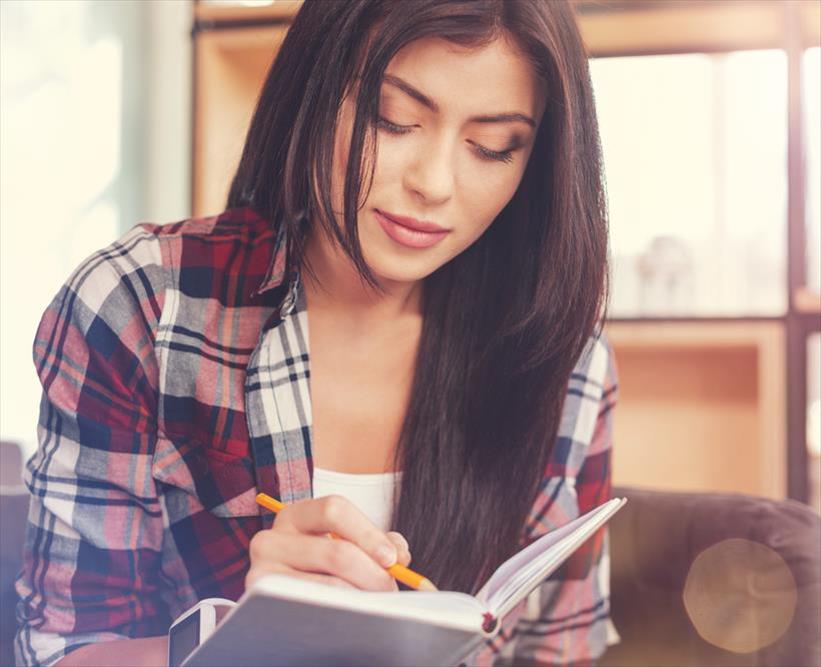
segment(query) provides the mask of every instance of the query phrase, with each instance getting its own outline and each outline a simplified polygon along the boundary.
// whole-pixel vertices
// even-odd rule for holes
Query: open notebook
[[[625,503],[626,499],[615,498],[538,539],[503,563],[475,596],[449,591],[427,592],[414,591],[374,592],[341,589],[282,575],[269,575],[256,581],[203,644],[196,649],[182,665],[186,667],[237,665],[327,666],[336,665],[409,666],[458,664],[485,640],[492,638],[500,627],[499,621],[553,572]]]

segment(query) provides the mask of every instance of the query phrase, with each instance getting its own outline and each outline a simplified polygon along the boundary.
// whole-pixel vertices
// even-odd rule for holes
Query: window
[[[778,49],[729,53],[603,58],[590,61],[601,132],[610,209],[613,264],[612,316],[618,317],[673,316],[735,316],[782,315],[786,309],[787,122],[786,55]]]
[[[139,179],[134,176],[134,151],[123,151],[125,124],[131,112],[128,60],[137,3],[111,3],[107,8],[96,2],[37,3],[0,1],[0,30],[3,114],[0,118],[2,138],[0,226],[0,300],[4,314],[0,321],[0,425],[2,438],[19,442],[28,453],[35,448],[37,416],[41,390],[31,359],[32,342],[41,314],[68,275],[85,257],[115,239],[123,228],[137,221],[120,222],[134,213],[124,205]]]

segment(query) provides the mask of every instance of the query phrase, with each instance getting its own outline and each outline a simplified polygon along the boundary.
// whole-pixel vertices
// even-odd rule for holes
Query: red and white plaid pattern
[[[19,664],[47,665],[86,643],[165,634],[172,619],[200,599],[214,596],[236,599],[242,594],[251,536],[274,520],[253,502],[258,489],[289,502],[311,496],[309,361],[305,303],[297,272],[284,276],[284,235],[248,207],[166,225],[142,224],[89,258],[73,273],[45,311],[34,341],[34,360],[43,390],[38,430],[39,448],[27,465],[26,482],[31,492],[24,569],[17,582],[19,630],[15,647]],[[570,382],[557,446],[522,537],[526,542],[610,498],[611,416],[617,395],[612,353],[603,338],[592,339]],[[594,659],[605,650],[609,568],[606,527],[562,567],[505,625],[503,633],[474,657],[476,664],[488,664],[501,655],[559,664]]]

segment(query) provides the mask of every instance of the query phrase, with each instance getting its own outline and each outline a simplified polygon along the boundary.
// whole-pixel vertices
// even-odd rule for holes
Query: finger
[[[352,503],[342,496],[332,495],[321,498],[302,501],[289,505],[290,512],[286,515],[289,521],[300,533],[333,533],[337,536],[356,545],[383,567],[388,567],[397,562],[397,550],[392,541],[380,530]]]
[[[387,537],[393,541],[398,546],[407,551],[409,551],[409,545],[407,541],[402,534],[396,531],[388,531],[386,534]]]
[[[280,574],[335,587],[349,590],[356,589],[353,585],[346,581],[337,577],[318,573],[304,572],[289,567],[281,564],[269,567],[257,567],[250,569],[246,578],[246,589],[250,587],[256,581],[262,577],[271,574]]]
[[[411,561],[411,555],[409,550],[407,541],[405,539],[399,532],[390,531],[385,535],[392,541],[396,547],[398,552],[398,562],[407,567]]]
[[[298,571],[332,575],[344,580],[356,587],[365,590],[388,591],[397,589],[392,577],[360,548],[354,544],[342,539],[329,539],[324,536],[296,533],[281,533],[271,529],[268,534],[258,538],[256,534],[251,545],[251,559],[254,566],[271,566],[284,565]]]
[[[349,590],[355,590],[356,587],[344,580],[334,576],[316,573],[304,572],[297,570],[292,570],[291,576],[302,579]]]

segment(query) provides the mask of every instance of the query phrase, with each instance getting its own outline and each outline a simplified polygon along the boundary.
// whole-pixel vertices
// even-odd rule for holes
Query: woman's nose
[[[420,198],[429,204],[440,204],[446,201],[452,196],[455,183],[455,172],[453,144],[448,141],[436,140],[421,144],[412,161],[405,172],[405,186]]]

